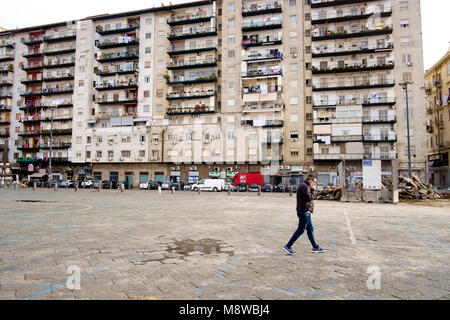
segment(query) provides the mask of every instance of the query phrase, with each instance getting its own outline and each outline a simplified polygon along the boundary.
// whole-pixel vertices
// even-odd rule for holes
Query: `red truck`
[[[240,183],[245,183],[249,186],[253,185],[251,184],[256,184],[261,186],[264,187],[263,176],[261,173],[238,173],[233,177],[232,184],[232,185],[237,187]]]

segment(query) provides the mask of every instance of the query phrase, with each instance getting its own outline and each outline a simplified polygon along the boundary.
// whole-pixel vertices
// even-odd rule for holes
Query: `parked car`
[[[161,185],[161,189],[164,190],[169,190],[169,183],[162,183]]]
[[[85,180],[81,182],[81,187],[84,188],[89,188],[93,186],[93,184],[92,180],[88,180],[90,179],[86,180]]]
[[[58,187],[60,187],[60,181],[58,180],[53,180],[52,179],[51,184],[52,187],[56,185]]]
[[[69,180],[63,180],[60,182],[60,186],[58,187],[65,188],[69,188],[71,181]]]
[[[102,183],[102,188],[105,189],[110,189],[111,187],[111,181],[107,180],[104,180]]]
[[[154,190],[158,189],[159,185],[158,182],[152,181],[154,182],[150,182],[149,184],[149,188],[150,190]]]
[[[233,183],[227,182],[229,183],[225,183],[224,190],[227,191],[228,191],[229,188],[231,188],[230,191],[235,192],[237,191],[237,187],[232,184]]]
[[[129,184],[127,182],[123,181],[118,181],[116,184],[115,188],[113,184],[113,188],[118,189],[120,189],[123,184],[125,189],[129,189]]]
[[[146,182],[141,182],[139,185],[139,189],[142,189],[149,190],[150,185],[151,181],[144,181]]]
[[[292,188],[292,192],[294,193],[298,192],[297,191],[298,186],[295,184],[291,186]]]
[[[190,191],[191,189],[191,184],[186,184],[183,186],[183,190]]]
[[[223,190],[225,186],[225,181],[222,179],[203,179],[197,183],[192,185],[192,190],[194,191],[198,191],[199,189],[203,191],[211,191],[218,192]]]
[[[180,188],[180,184],[178,183],[170,183],[169,186],[169,190],[172,190],[172,188],[175,188],[175,190],[179,190]]]
[[[285,192],[286,186],[284,184],[280,184],[276,186],[275,191],[276,192]]]
[[[94,180],[93,185],[94,188],[98,188],[100,184],[101,186],[102,182],[103,181],[98,180]]]
[[[259,187],[261,187],[257,184],[254,184],[250,185],[250,186],[248,190],[251,192],[257,192],[259,191]]]
[[[272,192],[273,188],[273,185],[271,184],[266,184],[262,190],[264,192]]]
[[[318,183],[317,186],[317,191],[321,191],[325,186],[324,184],[320,183]]]
[[[244,192],[248,191],[248,184],[246,183],[240,183],[237,188],[238,188],[238,192]]]

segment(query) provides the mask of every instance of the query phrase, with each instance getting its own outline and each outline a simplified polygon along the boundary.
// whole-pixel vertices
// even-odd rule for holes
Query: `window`
[[[295,6],[296,4],[296,0],[289,0],[289,6]]]
[[[298,140],[299,135],[297,131],[291,131],[290,136],[291,140],[296,141]]]
[[[102,156],[102,151],[96,151],[96,156],[97,158],[101,158]]]
[[[146,98],[150,97],[150,90],[145,90],[144,93],[144,97]]]
[[[235,3],[233,2],[231,3],[229,3],[228,6],[228,11],[234,11],[235,9]]]
[[[311,33],[311,30],[310,29],[306,29],[305,32],[305,37],[310,37]]]
[[[415,146],[411,145],[410,148],[411,155],[414,155],[416,153],[415,150]],[[408,155],[408,146],[405,146],[404,150],[404,154],[407,155]]]
[[[165,50],[164,46],[158,46],[158,50],[157,48],[158,52],[159,53],[163,53]]]
[[[311,14],[309,13],[305,13],[305,21],[307,21],[311,20]]]
[[[290,100],[290,104],[293,105],[297,105],[298,103],[298,97],[291,97]]]
[[[122,150],[121,152],[121,156],[123,157],[127,157],[127,158],[131,156],[131,151],[129,150]]]
[[[163,95],[163,90],[161,89],[157,89],[157,95],[156,93],[157,97],[162,97]]]
[[[145,150],[140,150],[139,153],[139,157],[145,157]]]
[[[412,42],[410,37],[406,37],[401,39],[401,44],[404,45],[410,45],[411,43]]]
[[[152,53],[151,52],[151,47],[146,47],[145,49],[145,53],[148,54]]]
[[[306,132],[306,136],[309,140],[310,139],[313,137],[313,134],[311,130],[307,130]]]
[[[313,154],[313,149],[311,148],[307,148],[307,155],[309,155],[309,156]]]
[[[410,54],[403,54],[402,57],[402,62],[406,64],[410,64],[412,63],[411,56]]]
[[[146,83],[150,83],[151,77],[146,76],[145,78],[144,76],[144,82]]]
[[[153,19],[151,18],[147,18],[146,21],[146,25],[152,25],[153,21]]]
[[[292,71],[296,71],[298,70],[298,66],[297,63],[293,63],[289,64],[289,70]]]
[[[150,110],[150,106],[148,105],[144,105],[143,110],[144,113],[148,113]]]
[[[298,156],[298,150],[294,149],[293,148],[290,152],[291,156]]]
[[[291,56],[296,57],[297,55],[297,47],[291,47],[289,51]]]
[[[87,144],[91,144],[91,136],[88,136],[87,139]]]
[[[158,75],[157,78],[158,83],[159,82],[163,82],[163,75]]]
[[[235,25],[235,19],[233,18],[229,18],[228,21],[228,26],[230,26],[230,27]]]
[[[233,50],[229,50],[228,53],[228,57],[231,58],[235,57],[235,51]]]
[[[91,158],[91,151],[86,151],[86,158]],[[80,155],[81,157],[81,154]]]
[[[82,137],[81,136],[77,136],[76,139],[76,144],[81,144],[82,140]]]
[[[235,136],[234,135],[234,131],[228,131],[227,134],[227,139],[229,140],[233,140]]]
[[[144,64],[144,68],[151,68],[151,62],[149,61],[145,61]]]
[[[150,33],[146,33],[145,35],[146,39],[151,39],[152,34]]]
[[[80,66],[79,68],[79,72],[82,73],[86,72],[85,71],[85,66]]]
[[[292,15],[290,16],[289,17],[289,21],[295,23],[297,22],[297,16],[296,15]]]
[[[228,74],[235,74],[236,72],[236,68],[234,67],[228,67],[227,71],[228,69]]]
[[[408,28],[409,26],[409,19],[401,19],[400,22],[400,27],[403,28]]]
[[[164,24],[165,22],[165,18],[163,17],[159,17],[158,22],[160,24]]]
[[[235,105],[235,100],[233,99],[228,99],[227,104],[228,107],[234,107]]]
[[[163,105],[159,104],[157,105],[156,106],[156,111],[158,112],[162,112],[163,110]]]
[[[231,82],[229,83],[228,84],[228,89],[234,89],[235,87],[235,83]]]
[[[309,46],[305,46],[305,53],[311,53],[311,47]]]
[[[108,158],[113,158],[114,156],[114,151],[112,150],[108,150]]]
[[[290,121],[293,122],[298,122],[298,114],[291,114],[290,117]]]
[[[405,11],[403,10],[408,10],[408,1],[400,1],[400,10]]]
[[[235,43],[235,36],[229,36],[228,39],[228,43]]]
[[[84,87],[84,80],[79,80],[79,87]]]
[[[403,81],[412,81],[412,76],[411,72],[404,72],[403,75]]]

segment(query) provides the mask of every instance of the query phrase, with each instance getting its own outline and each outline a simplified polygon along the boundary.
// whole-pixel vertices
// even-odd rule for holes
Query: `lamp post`
[[[54,110],[54,106],[51,106],[51,119],[50,136],[50,146],[49,163],[49,176],[50,182],[52,181],[51,177],[52,171],[52,153],[53,135],[53,120]]]
[[[409,115],[408,96],[408,85],[413,84],[413,82],[407,81],[398,84],[402,87],[405,92],[406,102],[406,108],[407,128],[407,137],[408,157],[408,171],[409,177],[410,179],[412,175],[411,168],[411,155],[410,136],[410,132]]]

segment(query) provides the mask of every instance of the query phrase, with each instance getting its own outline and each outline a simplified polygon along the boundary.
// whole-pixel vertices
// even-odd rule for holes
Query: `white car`
[[[161,189],[164,190],[169,190],[169,183],[162,183],[161,185]]]
[[[93,184],[92,180],[84,180],[86,181],[82,181],[81,186],[83,188],[89,188],[93,186]]]
[[[183,190],[187,190],[187,191],[191,190],[191,184],[186,184],[185,186],[184,184]]]
[[[139,185],[139,189],[148,189],[149,187],[149,185],[150,181],[145,181],[147,182],[141,182]]]
[[[192,185],[191,190],[196,191],[200,190],[203,191],[214,191],[216,192],[224,190],[225,186],[225,181],[222,179],[206,179],[202,180],[198,183]]]

